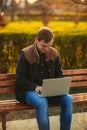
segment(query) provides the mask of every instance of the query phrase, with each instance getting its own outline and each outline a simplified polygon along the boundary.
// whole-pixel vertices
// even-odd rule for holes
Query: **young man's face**
[[[47,43],[44,42],[44,40],[38,41],[37,39],[36,42],[37,46],[39,50],[43,53],[47,53],[49,49],[52,45],[53,43],[53,39]]]

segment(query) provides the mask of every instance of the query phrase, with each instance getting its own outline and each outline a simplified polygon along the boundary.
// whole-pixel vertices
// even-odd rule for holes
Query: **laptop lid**
[[[71,83],[72,77],[63,77],[65,78],[60,78],[48,79],[44,79],[43,82],[41,94],[41,96],[49,97],[50,96],[56,96],[68,94],[70,89],[70,85]]]

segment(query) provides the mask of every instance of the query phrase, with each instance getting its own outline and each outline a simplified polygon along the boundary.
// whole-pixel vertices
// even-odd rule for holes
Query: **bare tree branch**
[[[1,6],[0,4],[1,10],[2,13],[5,9],[6,7],[6,4],[8,0],[3,0],[5,1],[1,0]]]
[[[75,3],[78,4],[87,5],[87,0],[82,1],[80,0],[71,0]]]

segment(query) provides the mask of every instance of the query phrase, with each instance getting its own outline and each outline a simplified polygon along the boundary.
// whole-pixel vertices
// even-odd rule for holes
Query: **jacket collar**
[[[25,57],[30,64],[36,63],[39,64],[39,60],[40,58],[37,48],[37,47],[35,42],[34,44],[27,47],[23,49],[25,56]],[[53,62],[58,55],[57,51],[56,51],[52,46],[46,54],[46,61],[53,60]]]

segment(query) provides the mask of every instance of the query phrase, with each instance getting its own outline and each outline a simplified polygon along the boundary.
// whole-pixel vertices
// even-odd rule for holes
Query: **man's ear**
[[[35,41],[37,44],[38,42],[38,38],[36,36]]]

